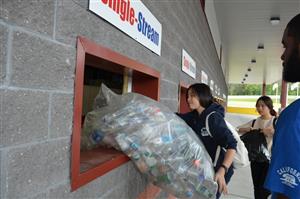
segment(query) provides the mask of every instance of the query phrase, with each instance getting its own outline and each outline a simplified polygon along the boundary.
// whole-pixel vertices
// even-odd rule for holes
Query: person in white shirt
[[[238,133],[243,134],[255,130],[259,129],[261,133],[263,133],[265,137],[267,144],[268,154],[271,155],[271,150],[273,138],[274,130],[274,126],[277,114],[273,107],[273,103],[271,98],[267,96],[261,96],[256,103],[256,109],[260,116],[257,119],[249,121],[249,122],[238,127]],[[269,161],[262,162],[259,160],[251,159],[251,171],[254,188],[255,199],[267,199],[270,194],[268,190],[263,187],[269,165]]]

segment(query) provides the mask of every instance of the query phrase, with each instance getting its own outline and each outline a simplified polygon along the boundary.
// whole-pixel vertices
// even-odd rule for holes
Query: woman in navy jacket
[[[217,195],[218,199],[222,193],[227,194],[227,184],[233,174],[233,168],[232,163],[234,155],[235,155],[237,142],[228,128],[225,122],[224,117],[224,108],[220,105],[213,102],[213,97],[210,88],[206,84],[198,83],[190,86],[187,91],[186,98],[188,105],[191,110],[192,111],[184,114],[178,114],[195,132],[199,138],[203,143],[211,158],[214,163],[217,147],[220,146],[226,150],[221,150],[219,157],[214,168],[216,173],[215,174],[215,180],[218,184],[219,188]],[[209,116],[208,122],[210,134],[206,129],[205,124],[206,118],[211,112],[215,112]]]

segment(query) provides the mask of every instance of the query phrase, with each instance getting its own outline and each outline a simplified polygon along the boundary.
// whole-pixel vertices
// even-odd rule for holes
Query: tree
[[[229,95],[261,95],[262,91],[261,92],[262,87],[261,89],[262,86],[258,84],[229,84]]]

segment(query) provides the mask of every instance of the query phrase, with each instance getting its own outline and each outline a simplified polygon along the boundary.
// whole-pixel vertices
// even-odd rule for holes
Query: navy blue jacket
[[[224,117],[224,109],[220,104],[213,103],[207,108],[199,115],[196,110],[183,114],[176,114],[179,116],[192,128],[203,143],[211,158],[214,163],[214,160],[217,148],[219,146],[226,149],[235,149],[236,151],[237,142],[228,128],[225,122]],[[223,162],[225,155],[225,151],[222,149],[214,171],[217,171]],[[211,133],[212,137],[208,134],[206,130],[205,123],[207,115],[215,110],[215,113],[211,114],[208,121],[210,133]],[[228,175],[233,174],[233,167],[231,166],[228,171]]]

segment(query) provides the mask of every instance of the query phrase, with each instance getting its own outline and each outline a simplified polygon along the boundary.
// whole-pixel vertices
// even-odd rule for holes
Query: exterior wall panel
[[[192,0],[185,2],[179,0],[165,1],[141,0],[162,25],[162,56],[158,56],[104,20],[87,10],[88,0],[62,0],[20,1],[12,0],[6,1],[1,5],[0,24],[0,41],[1,45],[0,64],[0,97],[1,101],[0,144],[0,197],[4,199],[11,198],[128,198],[135,198],[146,188],[147,180],[138,173],[131,161],[125,164],[73,192],[70,191],[70,144],[73,122],[74,81],[76,57],[76,42],[77,36],[83,36],[94,42],[153,68],[161,73],[161,102],[166,105],[173,111],[178,111],[178,86],[181,81],[188,85],[200,81],[201,70],[205,71],[208,75],[221,89],[221,93],[227,94],[227,88],[225,80],[208,26],[199,0]],[[181,55],[183,47],[197,63],[197,78],[193,79],[181,71]],[[162,191],[161,196],[166,195]]]

